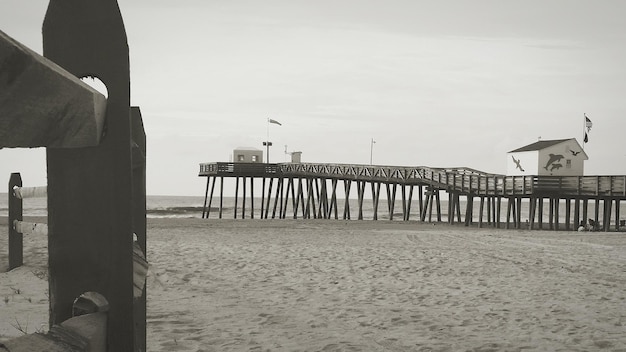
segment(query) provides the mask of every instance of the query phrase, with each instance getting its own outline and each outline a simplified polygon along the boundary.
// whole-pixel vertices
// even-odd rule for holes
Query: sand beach
[[[214,220],[165,218],[148,220],[148,257],[151,267],[148,282],[148,351],[601,351],[626,351],[626,236],[622,233],[585,233],[484,229],[394,221],[282,220]],[[1,218],[0,226],[0,339],[47,328],[46,238],[25,237],[25,266],[6,273],[6,218]]]

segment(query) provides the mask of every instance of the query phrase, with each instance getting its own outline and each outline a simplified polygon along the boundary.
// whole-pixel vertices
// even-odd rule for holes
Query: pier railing
[[[357,180],[363,181],[427,186],[431,188],[461,193],[490,196],[528,196],[558,193],[563,196],[616,197],[626,198],[626,176],[509,176],[487,173],[465,167],[448,168],[384,166],[349,164],[287,163],[271,164],[227,162],[201,163],[199,176],[253,177],[290,177],[297,178],[318,177],[332,179]]]

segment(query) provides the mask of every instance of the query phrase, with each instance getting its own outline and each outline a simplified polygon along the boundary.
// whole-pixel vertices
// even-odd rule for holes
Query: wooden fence
[[[22,179],[20,173],[11,173],[8,188],[8,201],[9,253],[9,271],[24,264],[23,263],[23,235],[39,235],[48,236],[48,230],[47,224],[28,222],[23,221],[23,198],[47,197],[47,187],[22,187]]]

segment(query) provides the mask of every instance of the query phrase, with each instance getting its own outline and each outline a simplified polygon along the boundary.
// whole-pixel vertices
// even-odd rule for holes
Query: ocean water
[[[152,218],[192,218],[194,217],[201,218],[203,206],[204,197],[194,196],[147,196],[146,206],[147,208],[147,217]],[[23,215],[28,216],[47,216],[47,198],[27,198],[23,200]],[[0,193],[0,217],[4,216],[8,216],[8,197],[7,193]],[[234,205],[234,198],[231,203]]]
[[[204,196],[147,196],[147,218],[201,218],[203,213]],[[257,219],[261,218],[261,197],[254,197],[254,210],[251,209],[252,202],[250,198],[246,198],[244,210],[243,198],[239,197],[235,203],[235,197],[225,197],[222,202],[222,218],[231,219],[235,218]],[[47,216],[47,198],[29,198],[23,200],[23,215],[28,216]],[[362,211],[364,220],[372,220],[374,216],[374,205],[372,199],[364,199]],[[386,220],[390,219],[388,203],[386,199],[380,199],[378,206],[378,220]],[[220,201],[219,197],[213,197],[208,217],[213,219],[219,217]],[[8,198],[6,193],[0,193],[0,217],[8,216]],[[402,201],[396,199],[393,211],[393,220],[402,221]],[[358,219],[359,208],[357,199],[350,199],[349,206],[351,219]],[[410,220],[419,220],[419,204],[416,196],[411,205]],[[521,209],[522,222],[526,220],[529,214],[529,202],[523,201]],[[274,199],[270,200],[269,218],[274,213],[278,219],[281,209],[278,203],[274,211]],[[447,221],[447,199],[441,199],[441,205],[442,221]],[[340,198],[337,202],[338,206],[338,218],[343,219],[345,201]],[[293,218],[293,202],[289,198],[285,213],[287,218]],[[474,209],[473,220],[478,222],[480,202],[477,198],[474,202]],[[559,216],[561,225],[565,223],[565,202],[561,201]],[[506,222],[507,202],[503,199],[501,206],[501,221]],[[549,214],[548,201],[544,199],[543,220],[547,224]],[[594,218],[594,202],[590,200],[588,210],[588,218]],[[461,199],[461,215],[464,220],[465,202]],[[483,215],[483,222],[487,222],[487,208],[486,203]],[[435,204],[433,206],[433,222],[437,219]],[[297,214],[298,218],[302,218],[303,213],[300,205]],[[571,212],[572,210],[571,221],[573,221],[574,206],[572,201]],[[602,218],[602,208],[599,209],[600,219]],[[264,209],[268,203],[265,199]],[[316,204],[317,211],[320,205]]]

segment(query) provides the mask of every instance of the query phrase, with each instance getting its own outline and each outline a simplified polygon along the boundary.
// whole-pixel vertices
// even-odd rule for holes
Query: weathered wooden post
[[[9,270],[19,267],[23,264],[23,235],[15,230],[14,221],[22,221],[23,200],[15,196],[14,187],[22,187],[22,181],[20,173],[12,173],[8,185],[8,209],[9,213],[8,220],[9,236],[8,240],[9,262]]]
[[[77,77],[92,76],[99,78],[108,89],[104,135],[96,147],[70,149],[47,148],[48,187],[50,324],[58,324],[71,317],[73,300],[86,291],[100,292],[110,303],[107,328],[107,351],[136,351],[135,346],[146,345],[135,340],[133,285],[133,234],[132,196],[130,94],[128,49],[125,31],[117,0],[50,0],[43,26],[43,54]]]
[[[146,208],[146,136],[140,109],[139,107],[131,107],[131,129],[133,142],[132,147],[132,191],[133,203],[132,201],[133,231],[137,237],[137,242],[147,260],[147,233]],[[143,287],[136,287],[142,290],[141,297],[136,297],[133,305],[134,311],[134,326],[135,340],[134,351],[146,351],[146,296],[147,292],[146,283],[144,280]]]

